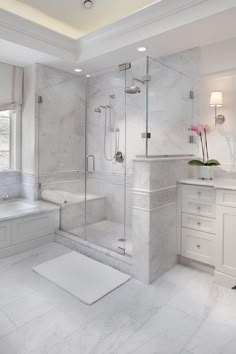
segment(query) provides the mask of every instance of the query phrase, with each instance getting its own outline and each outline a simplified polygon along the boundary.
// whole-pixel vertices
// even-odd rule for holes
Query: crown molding
[[[20,17],[5,10],[0,9],[0,38],[4,39],[47,54],[52,55],[65,60],[75,60],[76,56],[76,40],[72,39],[40,25]]]
[[[84,62],[93,58],[131,45],[135,45],[142,41],[162,34],[179,27],[219,13],[236,6],[235,0],[163,0],[155,3],[142,10],[135,13],[111,25],[105,27],[93,33],[83,36],[77,40],[77,61]]]
[[[0,38],[35,50],[52,56],[64,63],[71,65],[75,63],[86,64],[87,67],[90,62],[95,62],[102,59],[108,52],[111,58],[119,51],[127,51],[127,47],[133,51],[133,47],[145,40],[154,39],[158,43],[157,39],[169,32],[198,21],[212,16],[232,8],[236,8],[236,4],[235,0],[159,0],[153,4],[121,20],[95,32],[84,36],[78,39],[73,39],[13,14],[7,11],[0,9]]]

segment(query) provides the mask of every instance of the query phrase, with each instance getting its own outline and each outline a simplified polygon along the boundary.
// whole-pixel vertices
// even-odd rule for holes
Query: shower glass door
[[[57,204],[60,208],[60,227],[62,231],[66,231],[75,236],[85,238],[85,116],[86,80],[70,74],[51,68],[41,65],[36,66],[38,104],[37,106],[38,120],[38,134],[37,138],[38,142],[38,160],[37,164],[39,188],[38,192],[39,198]]]
[[[126,85],[126,70],[120,72],[118,67],[114,67],[108,71],[91,76],[88,80],[87,91],[86,134],[86,194],[86,204],[85,208],[86,228],[86,241],[90,242],[107,249],[121,254],[125,254],[126,248],[126,146],[126,95],[125,91]]]

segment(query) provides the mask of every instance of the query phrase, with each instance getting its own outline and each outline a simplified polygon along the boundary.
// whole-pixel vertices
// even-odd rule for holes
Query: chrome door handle
[[[91,174],[95,172],[95,156],[93,155],[87,155],[86,162],[86,168],[87,172]],[[89,158],[92,158],[93,162],[92,167],[94,168],[90,171],[88,168],[88,164]]]

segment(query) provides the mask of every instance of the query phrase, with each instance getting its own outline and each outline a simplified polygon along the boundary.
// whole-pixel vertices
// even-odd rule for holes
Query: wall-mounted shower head
[[[98,108],[95,108],[94,112],[97,113],[101,113],[102,112],[100,107],[96,107]]]

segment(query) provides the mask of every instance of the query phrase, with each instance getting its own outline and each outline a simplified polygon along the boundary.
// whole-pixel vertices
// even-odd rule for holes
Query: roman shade
[[[18,67],[2,63],[0,63],[0,110],[14,109],[18,106],[22,104],[22,94],[23,74],[23,69]]]

